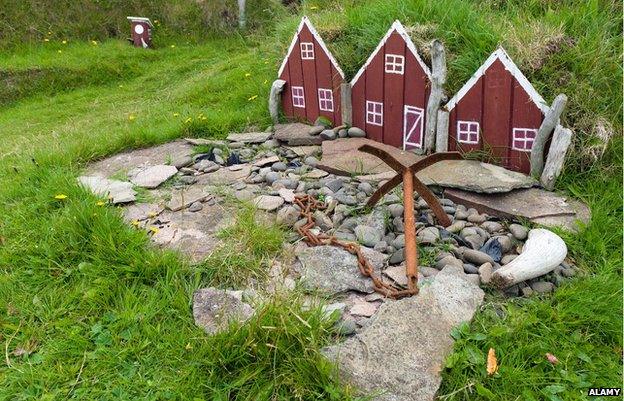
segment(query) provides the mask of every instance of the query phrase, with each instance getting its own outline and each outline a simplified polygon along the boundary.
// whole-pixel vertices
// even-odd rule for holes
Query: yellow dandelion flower
[[[119,85],[119,88],[123,88],[123,85]]]
[[[49,42],[49,39],[47,38],[44,39],[45,42]]]
[[[130,114],[128,117],[128,118],[130,121],[135,120],[136,116],[134,114]]]
[[[96,206],[104,206],[106,203],[103,201],[98,201],[97,203],[96,201]]]
[[[186,123],[190,123],[192,121],[192,117],[191,119],[190,117],[186,119],[185,122]]]
[[[155,212],[149,212],[148,215],[149,218],[152,218],[157,216],[157,213]]]
[[[170,45],[171,48],[175,48],[176,47],[175,44]]]
[[[139,221],[135,219],[131,221],[132,226],[138,227],[139,225]]]
[[[56,52],[61,53],[62,53],[62,50],[59,50]]]
[[[248,101],[252,101],[256,99],[258,96],[259,95],[255,95],[251,96],[249,99],[248,97]]]
[[[52,35],[52,32],[50,31],[47,32],[48,35]]]
[[[193,348],[191,344],[189,343],[187,343],[187,345],[185,347],[186,350],[191,350]]]
[[[251,75],[251,73],[245,73],[245,77],[250,77]]]
[[[180,114],[176,112],[174,113],[173,114],[174,117],[178,117]]]
[[[201,120],[207,120],[207,117],[203,116],[202,115]]]
[[[58,200],[63,200],[67,198],[68,196],[64,194],[58,194],[53,197]]]
[[[93,40],[90,42],[94,45],[98,45],[98,42],[94,40]]]
[[[63,40],[62,43],[63,44],[67,44],[67,40]]]
[[[316,10],[319,8],[316,6],[310,6],[310,10]]]
[[[268,64],[269,64],[269,61],[267,60],[263,63]]]
[[[264,81],[264,84],[268,84],[268,80],[266,78]]]
[[[153,233],[153,234],[157,234],[159,231],[159,229],[155,226],[151,226],[149,229],[149,231]]]

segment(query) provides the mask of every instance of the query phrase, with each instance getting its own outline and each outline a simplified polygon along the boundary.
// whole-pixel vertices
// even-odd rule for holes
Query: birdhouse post
[[[152,31],[153,25],[149,18],[139,17],[126,17],[131,23],[131,39],[129,39],[133,44],[136,47],[148,48],[152,47]]]

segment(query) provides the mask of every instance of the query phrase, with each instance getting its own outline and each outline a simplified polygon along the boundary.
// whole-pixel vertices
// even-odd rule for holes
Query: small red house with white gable
[[[445,107],[449,112],[449,132],[448,145],[449,149],[463,152],[478,151],[486,151],[493,157],[495,162],[508,169],[525,173],[530,173],[530,152],[537,132],[549,107],[503,49],[499,48],[493,53]]]
[[[369,139],[405,149],[419,149],[423,147],[426,108],[431,86],[431,74],[429,68],[422,60],[404,28],[399,21],[396,20],[366,62],[351,81],[352,90],[352,113],[353,125],[364,129]]]
[[[282,92],[282,103],[284,114],[288,117],[313,123],[320,115],[326,117],[336,126],[341,124],[341,109],[340,86],[344,79],[344,73],[307,17],[304,16],[291,43],[286,56],[278,72],[278,77],[287,82]]]

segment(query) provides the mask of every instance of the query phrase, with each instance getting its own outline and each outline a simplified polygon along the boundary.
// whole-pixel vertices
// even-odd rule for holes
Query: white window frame
[[[457,120],[457,133],[456,137],[458,143],[471,144],[478,144],[480,136],[480,126],[479,122],[475,121],[461,120]],[[461,128],[461,124],[468,124],[468,130],[462,130]],[[467,140],[462,140],[460,136],[463,134],[467,135]],[[476,140],[471,140],[470,136],[476,133]],[[476,131],[471,129],[476,127]]]
[[[385,54],[385,72],[388,73],[404,75],[404,70],[405,58],[403,55],[393,54]]]
[[[304,88],[301,86],[292,86],[291,91],[293,107],[301,108],[305,108],[305,95]],[[301,94],[295,94],[296,89],[297,90],[301,90]],[[302,102],[300,104],[296,104],[300,102],[295,102],[295,99],[299,100]]]
[[[383,102],[366,101],[366,123],[369,124],[379,126],[383,126]],[[380,112],[375,111],[376,106],[380,106]],[[376,122],[376,117],[379,117],[380,123]],[[369,107],[369,106],[373,107],[372,112]]]
[[[512,137],[512,149],[517,151],[526,152],[531,152],[538,130],[533,128],[515,128],[514,126]],[[527,149],[523,149],[516,147],[516,141],[521,142],[526,145],[527,142],[531,141],[531,147]],[[526,138],[526,132],[534,132],[534,138]],[[522,132],[524,133],[524,138],[517,138],[517,133]]]
[[[319,108],[321,111],[334,112],[333,92],[331,89],[323,88],[318,89]]]
[[[300,45],[301,55],[301,59],[304,60],[313,60],[315,59],[314,48],[314,43],[312,42],[301,42]]]

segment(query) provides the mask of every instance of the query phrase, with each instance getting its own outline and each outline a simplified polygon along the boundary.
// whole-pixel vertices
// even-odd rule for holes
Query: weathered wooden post
[[[546,143],[552,132],[559,123],[560,117],[564,109],[567,102],[567,96],[564,94],[559,94],[554,100],[552,105],[545,115],[542,123],[535,137],[530,156],[530,174],[534,177],[540,177],[544,167],[544,154]]]
[[[132,35],[130,40],[135,47],[150,48],[152,45],[152,31],[153,25],[149,18],[139,17],[132,17],[130,16],[126,18],[131,22],[131,33]]]
[[[545,189],[550,190],[554,190],[555,182],[563,169],[566,153],[572,139],[572,131],[559,125],[555,129],[544,168],[540,178],[540,182]]]
[[[440,105],[445,98],[444,91],[444,85],[446,81],[447,70],[446,63],[445,50],[442,42],[436,39],[432,41],[431,46],[432,70],[432,83],[431,92],[428,100],[427,107],[424,144],[424,152],[431,153],[434,149],[436,138],[436,128],[438,116],[438,112]]]
[[[340,89],[341,91],[341,117],[343,125],[352,126],[352,106],[351,87],[351,83],[341,83]]]

